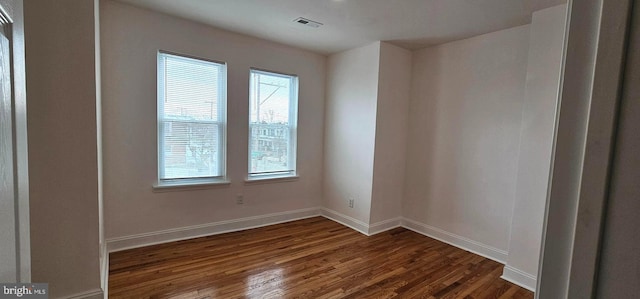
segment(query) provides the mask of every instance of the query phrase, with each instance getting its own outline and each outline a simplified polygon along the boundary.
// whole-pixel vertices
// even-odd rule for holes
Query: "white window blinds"
[[[225,168],[226,95],[225,86],[226,69],[224,64],[160,52],[158,56],[158,141],[159,181],[206,179],[225,176]]]

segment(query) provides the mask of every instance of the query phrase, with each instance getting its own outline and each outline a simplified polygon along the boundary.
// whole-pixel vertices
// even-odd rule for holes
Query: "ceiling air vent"
[[[317,28],[323,25],[324,24],[315,21],[300,17],[298,18],[296,18],[293,22],[310,27],[315,28]]]

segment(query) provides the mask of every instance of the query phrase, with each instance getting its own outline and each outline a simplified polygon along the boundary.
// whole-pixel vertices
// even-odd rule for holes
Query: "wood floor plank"
[[[369,237],[320,216],[302,220],[243,231],[174,242],[112,253],[110,257],[109,282],[109,298],[168,298],[191,299],[237,298],[515,298],[533,298],[533,293],[501,279],[502,265],[496,262],[402,228],[398,228]]]

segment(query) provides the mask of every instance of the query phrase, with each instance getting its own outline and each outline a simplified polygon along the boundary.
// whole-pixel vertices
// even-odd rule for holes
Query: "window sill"
[[[287,182],[297,181],[299,178],[299,176],[294,174],[289,174],[285,175],[262,176],[247,177],[244,182],[245,185],[264,184]]]
[[[212,189],[212,188],[229,186],[232,183],[228,180],[224,179],[218,179],[220,180],[204,181],[185,182],[171,183],[157,183],[153,185],[153,192],[163,192],[184,191],[195,190]]]

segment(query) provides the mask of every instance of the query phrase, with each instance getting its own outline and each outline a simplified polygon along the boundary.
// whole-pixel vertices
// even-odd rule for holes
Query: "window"
[[[158,162],[159,184],[170,184],[191,183],[201,181],[212,181],[225,178],[226,89],[226,68],[225,64],[160,52],[157,57],[158,69]]]
[[[296,151],[298,83],[297,76],[287,75],[252,69],[250,73],[250,94],[249,111],[250,115],[249,134],[249,178],[255,178],[273,176],[296,176]]]

